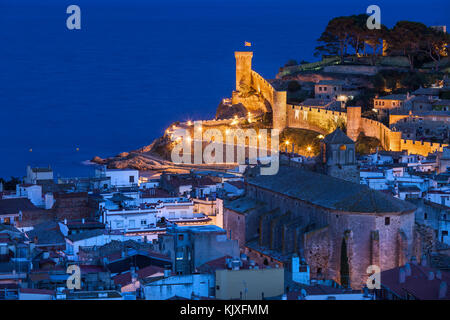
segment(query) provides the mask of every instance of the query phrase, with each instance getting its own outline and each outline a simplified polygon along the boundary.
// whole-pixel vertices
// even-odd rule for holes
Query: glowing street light
[[[308,146],[307,149],[308,152],[311,152],[312,150],[311,146]]]

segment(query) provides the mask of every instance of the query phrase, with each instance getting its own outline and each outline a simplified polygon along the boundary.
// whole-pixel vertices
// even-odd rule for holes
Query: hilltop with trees
[[[408,59],[410,71],[427,62],[434,62],[434,71],[439,71],[439,63],[441,59],[448,56],[448,44],[450,41],[450,35],[432,27],[428,27],[420,22],[402,21],[397,22],[395,26],[390,29],[383,25],[378,29],[369,30],[365,24],[369,16],[365,14],[339,17],[331,19],[318,40],[319,44],[316,48],[315,55],[334,55],[339,57],[342,64],[346,56],[353,55],[357,57],[369,56],[371,65],[375,65],[379,56],[402,56]]]

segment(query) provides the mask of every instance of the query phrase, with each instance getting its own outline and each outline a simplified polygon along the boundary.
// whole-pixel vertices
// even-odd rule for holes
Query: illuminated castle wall
[[[236,89],[233,93],[232,100],[232,104],[241,103],[249,110],[254,110],[258,108],[265,112],[272,111],[273,117],[273,128],[281,131],[285,128],[299,128],[313,130],[325,134],[330,133],[336,129],[336,127],[343,125],[347,128],[347,134],[354,142],[362,131],[367,136],[377,138],[385,150],[398,151],[407,150],[408,153],[425,155],[437,151],[442,151],[443,147],[448,146],[443,144],[401,139],[401,132],[392,131],[380,122],[361,117],[361,107],[347,107],[347,112],[337,112],[318,108],[304,107],[297,105],[287,104],[287,95],[286,91],[277,91],[272,85],[256,72],[252,70],[252,62],[253,52],[235,52],[236,64]],[[256,100],[249,97],[242,97],[242,92],[254,91],[265,100],[266,104],[256,103]]]

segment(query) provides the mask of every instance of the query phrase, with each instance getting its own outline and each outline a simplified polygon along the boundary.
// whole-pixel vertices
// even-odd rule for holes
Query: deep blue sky
[[[230,95],[234,84],[234,51],[243,49],[243,41],[252,41],[254,53],[254,68],[267,78],[274,77],[279,67],[290,59],[312,61],[316,40],[330,19],[336,16],[363,13],[370,4],[380,5],[382,23],[390,27],[398,20],[413,20],[428,24],[449,24],[449,0],[414,1],[277,1],[257,0],[209,1],[89,0],[0,0],[0,150],[0,177],[23,176],[26,165],[52,165],[58,174],[65,176],[78,174],[87,175],[90,171],[80,163],[96,155],[109,156],[148,144],[175,120],[210,118],[221,99]],[[80,5],[82,13],[82,30],[70,31],[65,28],[66,8],[71,4]]]

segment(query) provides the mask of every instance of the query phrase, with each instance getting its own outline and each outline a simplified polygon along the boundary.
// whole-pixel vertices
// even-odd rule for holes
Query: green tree
[[[349,25],[349,29],[350,37],[349,43],[353,48],[358,57],[360,53],[360,50],[364,50],[364,43],[366,35],[367,30],[366,22],[369,16],[366,14],[362,14],[358,15],[353,15],[349,17],[353,20],[353,23]]]
[[[388,51],[392,54],[398,54],[403,55],[407,57],[410,65],[410,70],[414,70],[414,62],[417,57],[421,52],[427,32],[428,28],[423,24],[418,22],[404,21],[399,21],[388,34]]]
[[[432,28],[428,28],[424,36],[423,41],[423,52],[434,61],[435,66],[434,69],[435,71],[439,71],[439,65],[441,58],[448,55],[448,44],[450,41],[450,35],[441,31],[436,30]]]
[[[347,56],[348,46],[350,45],[351,35],[352,35],[351,30],[354,27],[355,21],[352,17],[337,17],[330,20],[325,30],[317,41],[322,44],[316,47],[316,56],[321,53],[333,54],[334,55],[339,55],[342,64],[343,63],[345,54]]]
[[[384,39],[388,37],[389,31],[387,27],[383,25],[382,24],[380,29],[375,29],[371,30],[367,29],[364,35],[365,42],[371,49],[372,54],[371,55],[371,65],[375,65],[377,57],[378,56],[382,54],[383,50],[383,43]]]

